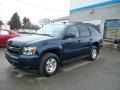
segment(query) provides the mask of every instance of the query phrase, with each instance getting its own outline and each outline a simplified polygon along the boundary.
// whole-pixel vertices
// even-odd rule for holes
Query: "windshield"
[[[37,31],[37,34],[43,35],[56,36],[60,36],[63,32],[65,28],[65,25],[45,25],[45,26],[41,28],[41,29]]]

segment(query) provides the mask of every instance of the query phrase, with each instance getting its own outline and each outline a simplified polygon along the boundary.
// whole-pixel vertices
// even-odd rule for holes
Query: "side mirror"
[[[64,37],[64,39],[71,38],[75,38],[75,35],[71,33],[70,34],[64,35],[63,39]]]

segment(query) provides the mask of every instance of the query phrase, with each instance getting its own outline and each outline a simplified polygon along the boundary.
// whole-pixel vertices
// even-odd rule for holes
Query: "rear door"
[[[79,48],[80,46],[80,51],[81,53],[79,54],[84,55],[88,55],[89,53],[92,40],[90,32],[88,28],[88,27],[83,24],[82,24],[78,25],[78,27],[80,32],[80,36],[79,40],[80,41],[79,44],[80,42],[79,46],[80,44]]]

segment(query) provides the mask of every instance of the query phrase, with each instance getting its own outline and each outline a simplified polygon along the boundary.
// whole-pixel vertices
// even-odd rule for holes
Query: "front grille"
[[[17,45],[8,45],[7,47],[7,51],[11,54],[16,55],[20,55],[21,47]]]

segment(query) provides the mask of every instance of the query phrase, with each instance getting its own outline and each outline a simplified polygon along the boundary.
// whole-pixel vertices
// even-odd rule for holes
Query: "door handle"
[[[78,40],[78,42],[81,42],[81,40]]]
[[[90,41],[94,40],[92,39],[91,37]]]

